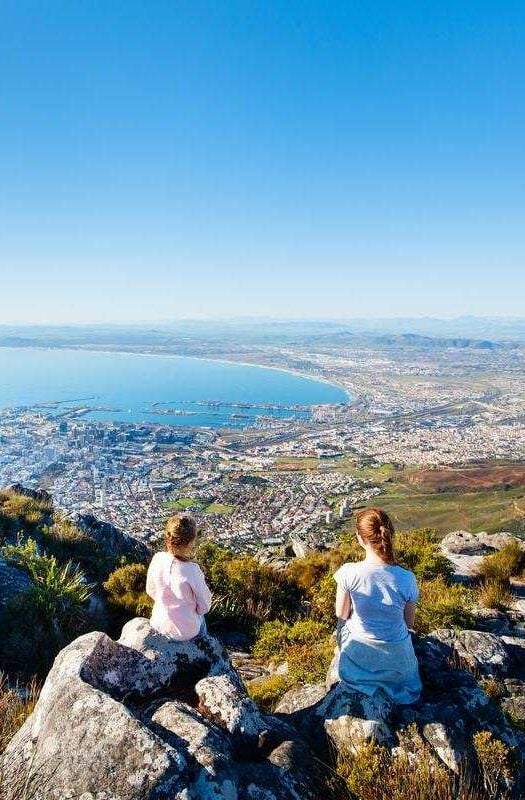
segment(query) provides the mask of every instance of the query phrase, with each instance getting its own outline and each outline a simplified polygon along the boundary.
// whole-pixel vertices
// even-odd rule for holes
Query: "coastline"
[[[341,404],[349,404],[355,402],[357,398],[351,395],[343,384],[333,379],[329,379],[323,376],[314,376],[293,368],[273,366],[249,362],[232,360],[227,358],[220,358],[172,353],[162,353],[143,351],[132,351],[117,349],[104,349],[70,345],[66,346],[33,345],[27,346],[0,345],[1,350],[32,350],[84,352],[133,356],[141,356],[162,357],[178,359],[191,359],[208,362],[257,368],[287,373],[303,379],[328,385],[338,389],[344,393],[346,400]],[[307,403],[308,406],[325,405],[339,405],[339,403]]]

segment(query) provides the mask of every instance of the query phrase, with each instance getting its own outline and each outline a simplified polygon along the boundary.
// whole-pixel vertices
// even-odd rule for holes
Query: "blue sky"
[[[523,315],[525,235],[525,10],[522,2],[431,2],[272,0],[257,1],[93,0],[3,0],[0,19],[0,322],[121,321],[258,314],[292,317]]]

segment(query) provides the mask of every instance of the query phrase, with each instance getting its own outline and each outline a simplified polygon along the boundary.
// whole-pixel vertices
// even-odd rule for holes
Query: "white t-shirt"
[[[356,563],[346,563],[339,568],[334,575],[337,584],[350,594],[352,605],[352,613],[346,626],[353,639],[372,639],[390,642],[400,642],[408,636],[408,630],[404,617],[404,609],[407,602],[417,602],[419,593],[416,577],[412,572],[396,565],[371,563],[364,560]]]

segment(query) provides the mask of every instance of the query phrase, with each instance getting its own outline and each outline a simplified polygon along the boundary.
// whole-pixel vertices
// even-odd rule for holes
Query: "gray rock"
[[[110,523],[98,519],[91,514],[79,514],[72,516],[72,522],[84,533],[96,542],[105,553],[111,556],[132,555],[141,560],[151,557],[151,552],[146,545]]]
[[[442,539],[440,545],[442,550],[445,555],[458,554],[474,556],[482,556],[494,551],[494,547],[491,547],[485,543],[479,535],[467,531],[460,530],[449,533]]]
[[[208,635],[198,636],[191,640],[183,642],[170,639],[160,634],[152,628],[148,620],[144,618],[135,618],[124,626],[118,643],[127,649],[142,656],[140,669],[136,667],[128,669],[126,665],[126,656],[118,655],[114,666],[116,674],[107,676],[114,686],[119,686],[125,693],[148,694],[174,681],[184,682],[191,681],[193,685],[197,679],[207,674],[213,666],[214,670],[231,669],[227,653],[217,639]],[[112,688],[106,681],[105,686]]]
[[[32,800],[247,800],[314,800],[329,795],[333,781],[329,770],[320,765],[292,725],[269,715],[263,715],[248,696],[219,643],[207,635],[186,643],[173,642],[151,631],[146,619],[129,622],[119,643],[98,632],[81,637],[60,653],[46,681],[35,710],[9,744],[0,762],[0,774],[6,778],[1,800],[20,800],[22,784],[30,787]],[[198,710],[182,700],[178,693],[186,693],[190,685]],[[208,669],[207,677],[200,677],[204,668]],[[139,649],[128,646],[133,641]]]
[[[279,702],[276,707],[276,713],[292,715],[298,712],[311,709],[326,696],[327,690],[324,683],[308,684],[292,689],[285,693]]]
[[[163,792],[179,800],[183,800],[187,777],[187,765],[183,755],[161,740],[134,716],[122,703],[85,681],[82,675],[93,654],[100,652],[100,642],[108,652],[105,634],[93,633],[79,638],[60,653],[44,685],[35,710],[7,747],[1,765],[7,792],[6,800],[15,800],[22,782],[31,784],[34,800],[64,800],[88,793],[97,798],[107,797],[113,800],[142,800],[146,797],[161,797]]]
[[[475,606],[472,611],[475,620],[476,630],[492,633],[499,636],[510,633],[511,629],[511,625],[509,617],[506,613],[495,609],[490,609],[479,606]]]
[[[245,690],[233,670],[228,670],[219,674],[211,675],[197,682],[195,690],[199,699],[199,707],[206,717],[241,741],[246,745],[250,747],[256,746],[262,736],[268,734],[268,726],[256,703],[248,697]]]
[[[496,677],[503,677],[508,673],[510,660],[507,650],[498,637],[491,633],[472,630],[465,630],[457,631],[446,629],[439,629],[431,633],[427,639],[443,644],[449,649],[451,659],[456,660],[458,666],[463,666],[475,672]]]
[[[509,697],[505,698],[501,701],[501,707],[507,716],[512,725],[520,726],[523,730],[525,726],[525,686],[523,693],[513,695]]]
[[[26,591],[33,585],[27,573],[6,562],[0,554],[0,619],[5,611],[5,607],[9,601],[18,595]]]
[[[355,748],[365,741],[374,740],[382,744],[392,744],[392,733],[389,726],[393,709],[393,704],[389,697],[380,689],[371,697],[350,689],[342,682],[332,688],[324,698],[316,706],[314,712],[315,717],[322,722],[323,727],[331,742],[339,749],[347,747]]]

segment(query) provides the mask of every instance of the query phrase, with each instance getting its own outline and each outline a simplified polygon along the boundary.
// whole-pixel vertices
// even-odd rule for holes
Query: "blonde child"
[[[146,592],[154,601],[150,625],[163,635],[177,640],[186,641],[206,631],[204,616],[211,608],[211,593],[206,583],[204,575],[198,564],[191,560],[195,549],[197,530],[195,521],[188,515],[175,515],[168,520],[165,533],[165,542],[166,550],[154,554],[147,573]]]

